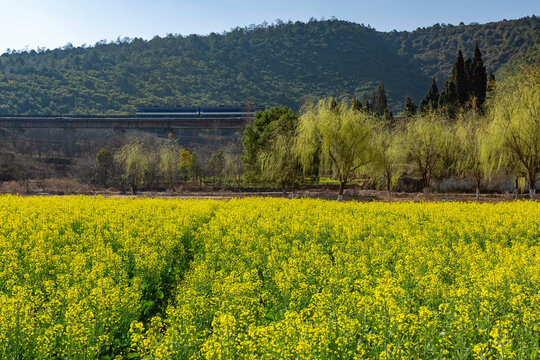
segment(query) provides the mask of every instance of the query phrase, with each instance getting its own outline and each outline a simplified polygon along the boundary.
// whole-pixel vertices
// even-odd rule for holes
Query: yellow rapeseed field
[[[345,203],[318,200],[250,199],[223,201],[204,200],[108,199],[88,197],[34,198],[0,196],[0,359],[435,359],[540,359],[540,203],[520,202],[491,204],[461,203]]]

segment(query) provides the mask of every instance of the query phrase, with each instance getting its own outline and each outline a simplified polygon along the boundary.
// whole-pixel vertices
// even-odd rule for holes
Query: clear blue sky
[[[210,0],[188,1],[158,0],[149,1],[133,0],[0,0],[0,54],[8,48],[20,50],[27,46],[31,49],[38,47],[56,48],[71,42],[74,46],[91,45],[100,40],[114,40],[118,37],[140,37],[149,39],[156,35],[177,34],[186,35],[194,33],[205,34],[212,32],[220,33],[237,26],[246,26],[264,22],[273,23],[276,19],[308,21],[312,16],[318,19],[332,17],[370,25],[380,31],[411,30],[439,23],[450,23],[456,25],[462,21],[467,24],[471,22],[483,23],[532,15],[540,16],[540,0],[429,0],[282,0],[252,1],[244,0]]]

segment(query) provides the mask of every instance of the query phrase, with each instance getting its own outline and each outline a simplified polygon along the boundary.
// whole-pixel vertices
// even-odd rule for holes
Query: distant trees
[[[431,85],[428,92],[425,96],[420,102],[419,109],[421,113],[433,112],[438,108],[439,98],[440,97],[438,89],[435,78],[433,78]]]
[[[475,111],[483,111],[483,106],[486,98],[487,86],[487,79],[486,70],[477,44],[475,44],[473,59],[464,60],[461,50],[459,50],[449,78],[445,83],[436,106],[433,100],[436,96],[435,88],[436,86],[434,78],[429,92],[420,104],[421,111],[432,111],[437,108],[441,108],[446,114],[453,118],[456,117],[460,109],[472,109]]]
[[[139,187],[144,183],[146,174],[150,171],[151,161],[150,157],[152,153],[145,148],[145,145],[142,139],[135,137],[131,137],[126,144],[124,144],[114,156],[115,161],[118,163],[123,170],[123,177],[129,184],[132,194],[136,194]]]
[[[96,183],[102,186],[108,186],[112,184],[114,180],[114,158],[112,152],[107,148],[103,148],[98,152],[96,156],[96,160],[95,177]]]
[[[177,164],[180,175],[184,181],[188,180],[192,176],[194,169],[194,155],[185,149],[181,149],[179,153],[178,158],[178,164]]]
[[[403,112],[404,112],[404,115],[409,118],[417,114],[417,106],[414,104],[409,96],[407,96]]]
[[[176,183],[178,175],[178,168],[179,160],[181,149],[176,139],[172,137],[160,140],[158,149],[159,159],[159,167],[164,177],[168,192],[174,192],[174,187]]]
[[[215,185],[217,180],[222,178],[226,163],[225,162],[225,158],[222,150],[221,149],[211,154],[207,164],[207,167],[212,177],[212,181]]]
[[[182,149],[175,138],[159,138],[151,136],[142,136],[131,136],[127,139],[126,143],[116,150],[113,156],[114,161],[122,171],[122,189],[125,181],[134,195],[143,186],[157,187],[162,186],[169,192],[174,192],[180,178],[186,181],[194,174],[194,156],[189,151]],[[106,169],[110,169],[110,152],[104,148],[98,155],[98,159],[96,167],[96,178],[103,179]],[[104,185],[103,180],[99,184]],[[107,183],[111,183],[110,179]]]
[[[530,17],[512,21],[494,22],[478,26],[442,27],[438,25],[411,32],[377,32],[358,24],[334,20],[269,26],[262,30],[237,29],[223,34],[184,37],[180,36],[155,37],[148,41],[140,39],[111,43],[101,42],[89,47],[67,47],[35,53],[23,51],[11,52],[0,57],[0,114],[132,114],[136,106],[150,105],[163,106],[174,104],[240,104],[246,91],[252,94],[255,103],[269,107],[282,104],[298,110],[298,99],[309,92],[318,98],[331,93],[338,97],[366,89],[375,81],[383,81],[385,90],[391,90],[395,100],[409,94],[415,100],[425,94],[410,92],[418,87],[412,85],[425,82],[425,73],[442,80],[450,71],[457,51],[456,44],[472,51],[478,38],[484,64],[490,64],[491,69],[498,70],[512,53],[512,60],[527,54],[537,45],[537,36],[528,36],[538,28],[539,19]],[[315,43],[318,55],[309,61],[301,60],[312,51]],[[387,92],[389,111],[402,107],[390,99]],[[537,59],[534,55],[525,57],[531,61]]]

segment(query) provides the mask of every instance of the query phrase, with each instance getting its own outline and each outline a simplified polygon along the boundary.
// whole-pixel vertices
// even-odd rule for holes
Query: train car
[[[200,116],[203,117],[225,118],[236,117],[253,117],[254,112],[260,109],[256,108],[232,107],[200,107]]]
[[[200,107],[169,107],[165,108],[151,107],[144,107],[142,108],[137,108],[135,113],[136,117],[145,117],[168,118],[195,118],[199,117],[200,113]]]
[[[255,112],[264,109],[261,107],[252,107],[248,108],[244,107],[227,107],[222,106],[218,107],[172,107],[168,108],[150,107],[136,108],[136,117],[172,118],[213,118],[217,119],[222,118],[252,118]]]

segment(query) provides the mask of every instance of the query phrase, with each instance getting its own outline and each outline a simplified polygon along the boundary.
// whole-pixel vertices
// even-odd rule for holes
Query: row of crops
[[[97,358],[198,359],[296,359],[438,359],[459,359],[540,358],[540,204],[531,201],[493,204],[459,203],[340,203],[316,200],[248,199],[226,201],[194,200],[71,198],[28,198],[0,196],[0,359],[93,359]]]

